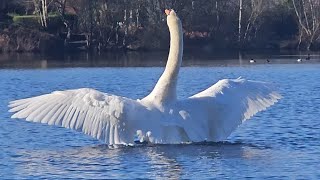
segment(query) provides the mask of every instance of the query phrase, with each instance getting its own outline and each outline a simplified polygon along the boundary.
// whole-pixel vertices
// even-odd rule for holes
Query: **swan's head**
[[[181,22],[175,11],[172,9],[166,9],[165,12],[167,16],[167,23],[169,27],[178,26],[176,25],[181,25]]]

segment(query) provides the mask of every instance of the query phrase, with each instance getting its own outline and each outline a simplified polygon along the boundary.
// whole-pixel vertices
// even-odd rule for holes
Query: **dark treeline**
[[[163,49],[168,47],[169,34],[166,25],[164,9],[172,8],[177,11],[183,23],[186,47],[204,47],[210,49],[216,48],[227,49],[285,49],[320,50],[320,0],[314,0],[1,0],[0,4],[2,24],[0,26],[3,30],[13,25],[39,29],[43,32],[47,32],[63,39],[65,43],[80,40],[80,35],[86,36],[86,47],[99,50],[116,49],[122,48],[135,50],[142,49]]]

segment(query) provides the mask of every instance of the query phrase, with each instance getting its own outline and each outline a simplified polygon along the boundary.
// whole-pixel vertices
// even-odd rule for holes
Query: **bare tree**
[[[53,0],[33,0],[33,1],[35,8],[36,14],[37,12],[40,18],[41,25],[45,28],[49,27],[48,26],[48,7],[51,6],[49,5],[55,1]]]
[[[218,1],[219,0],[215,0],[215,4],[216,18],[216,23],[219,24],[220,19],[219,14]]]
[[[306,49],[309,50],[314,41],[320,38],[320,11],[319,13],[320,5],[320,1],[318,0],[292,0],[293,5],[299,24],[299,40],[298,49],[300,49],[300,46],[303,41],[307,44]]]
[[[256,33],[258,29],[258,25],[256,23],[258,18],[268,6],[267,5],[268,1],[260,0],[251,0],[251,12],[249,18],[247,22],[246,29],[244,35],[244,40],[246,41],[251,38],[249,37],[250,33],[251,32],[252,32]]]

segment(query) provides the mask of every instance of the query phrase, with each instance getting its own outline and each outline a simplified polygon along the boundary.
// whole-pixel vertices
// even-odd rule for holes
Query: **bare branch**
[[[300,26],[305,30],[308,35],[308,30],[304,25],[302,21],[302,19],[297,9],[295,2],[295,0],[292,0],[293,5],[295,10],[296,15],[297,15]]]

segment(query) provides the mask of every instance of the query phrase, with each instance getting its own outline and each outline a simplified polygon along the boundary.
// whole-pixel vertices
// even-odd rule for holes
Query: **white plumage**
[[[183,100],[176,99],[176,92],[177,78],[182,59],[183,43],[181,22],[174,11],[167,11],[167,20],[170,32],[171,41],[170,46],[170,51],[166,68],[152,92],[146,97],[141,100],[134,100],[109,94],[86,88],[80,89],[61,91],[56,91],[52,93],[30,98],[12,101],[9,105],[10,111],[15,113],[11,118],[20,118],[28,121],[44,123],[51,125],[55,125],[80,131],[95,138],[102,140],[108,144],[132,144],[137,140],[142,142],[159,143],[175,143],[207,141],[220,141],[226,138],[243,122],[251,117],[258,112],[264,110],[278,101],[281,97],[270,84],[255,81],[251,81],[240,78],[236,79],[227,79],[221,80],[209,88],[193,96]]]

